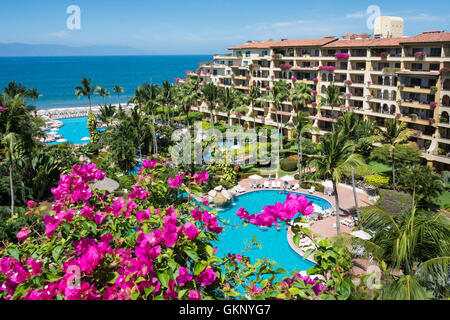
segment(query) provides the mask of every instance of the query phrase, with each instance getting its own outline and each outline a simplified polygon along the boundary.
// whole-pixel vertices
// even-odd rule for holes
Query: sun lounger
[[[307,191],[311,194],[315,192],[315,187],[314,186],[310,186],[312,187]]]
[[[269,188],[269,183],[270,182],[266,181],[264,183],[264,188]]]
[[[281,181],[278,181],[276,185],[277,188],[280,189],[281,189],[282,186]]]
[[[294,191],[298,189],[300,188],[298,187],[300,187],[298,183],[297,183],[292,187],[292,191],[293,189]]]
[[[274,190],[276,187],[276,182],[274,181],[273,180],[271,186]]]

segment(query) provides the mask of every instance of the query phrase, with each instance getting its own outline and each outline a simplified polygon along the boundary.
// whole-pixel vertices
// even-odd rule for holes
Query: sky
[[[381,15],[399,16],[405,19],[405,35],[415,35],[427,30],[441,30],[450,31],[450,0],[370,1],[359,0],[339,1],[323,0],[319,1],[289,0],[280,1],[268,0],[162,0],[158,1],[150,0],[16,0],[14,1],[2,1],[1,7],[2,13],[0,21],[0,43],[21,42],[31,44],[60,44],[74,46],[126,46],[146,51],[151,54],[213,54],[226,52],[227,48],[244,43],[249,40],[258,41],[287,39],[316,38],[327,36],[340,36],[346,33],[373,33],[367,26],[367,21],[372,15],[372,11],[367,13],[368,6],[378,6]],[[70,15],[66,10],[71,5],[77,5],[80,9],[81,30],[71,30],[67,28],[66,22]]]

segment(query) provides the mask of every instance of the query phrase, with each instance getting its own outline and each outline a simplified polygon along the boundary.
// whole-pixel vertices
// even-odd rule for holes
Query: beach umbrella
[[[365,240],[369,240],[373,237],[370,234],[362,230],[359,230],[351,232],[351,236],[352,235],[361,239]]]
[[[264,178],[258,175],[252,175],[247,178],[254,180],[259,180]]]
[[[291,181],[295,180],[294,177],[290,176],[291,175],[285,175],[287,176],[283,176],[281,179],[281,180],[286,181]]]
[[[120,186],[118,182],[112,179],[105,177],[102,181],[98,180],[94,183],[90,185],[91,189],[106,190],[110,192],[112,192],[118,189],[119,189]]]
[[[84,137],[80,140],[84,141],[88,141],[91,139],[88,137]]]

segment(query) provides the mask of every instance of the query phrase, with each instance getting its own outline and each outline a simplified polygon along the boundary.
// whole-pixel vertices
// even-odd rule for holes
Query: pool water
[[[90,141],[81,140],[85,137],[89,137],[89,133],[87,127],[87,117],[74,117],[76,118],[59,119],[64,125],[57,130],[57,133],[62,135],[62,138],[67,140],[67,142],[75,144],[89,143]],[[51,145],[60,144],[61,142],[54,141],[47,144]],[[99,131],[103,131],[105,129],[100,127]],[[44,131],[47,133],[50,131]]]
[[[286,269],[289,273],[295,270],[300,271],[307,270],[315,264],[308,260],[304,259],[289,246],[287,239],[287,231],[284,225],[280,225],[280,231],[274,226],[265,230],[253,225],[244,226],[235,212],[242,206],[251,214],[261,213],[265,205],[272,205],[278,202],[284,202],[287,196],[287,192],[276,190],[263,190],[249,193],[236,197],[232,205],[224,210],[218,211],[218,216],[226,221],[221,223],[225,230],[220,234],[219,239],[215,244],[217,247],[217,256],[224,257],[229,253],[238,254],[242,253],[250,258],[252,263],[256,263],[256,259],[262,259],[266,258],[278,263],[279,267]],[[323,198],[310,195],[304,195],[308,200],[319,206],[323,209],[331,208],[331,204]],[[261,246],[260,250],[257,245],[245,252],[241,252],[249,247],[254,236],[256,237]]]

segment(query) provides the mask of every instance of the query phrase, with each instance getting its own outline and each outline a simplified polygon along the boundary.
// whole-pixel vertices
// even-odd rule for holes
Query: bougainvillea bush
[[[186,192],[193,194],[209,179],[208,172],[194,174],[180,173],[174,177],[162,179],[167,166],[156,159],[144,161],[138,179],[126,197],[115,197],[105,191],[92,190],[88,185],[96,180],[102,180],[106,175],[93,164],[75,165],[70,175],[62,175],[57,187],[51,190],[54,196],[54,204],[45,219],[45,233],[34,236],[33,230],[25,229],[18,233],[19,244],[7,244],[0,250],[0,299],[50,300],[133,299],[311,299],[344,299],[350,296],[352,282],[344,276],[351,266],[348,254],[332,247],[330,243],[323,240],[317,244],[316,261],[322,261],[310,271],[324,276],[321,280],[294,272],[279,279],[286,271],[267,259],[251,263],[244,253],[231,253],[226,257],[218,257],[211,243],[219,238],[223,228],[215,212],[206,210],[200,202],[184,201],[179,196]],[[265,207],[263,213],[256,215],[248,215],[243,207],[238,213],[247,223],[269,226],[289,221],[299,213],[309,214],[313,208],[306,198],[289,195],[285,203]],[[300,233],[306,231],[294,226],[294,242],[298,242]],[[35,206],[30,206],[30,214],[39,214]]]

